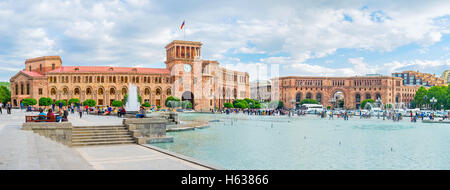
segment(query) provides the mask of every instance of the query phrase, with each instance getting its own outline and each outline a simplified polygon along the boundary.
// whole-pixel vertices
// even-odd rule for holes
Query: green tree
[[[11,101],[11,91],[5,86],[0,86],[0,102],[2,102],[3,104],[7,104],[6,103]]]
[[[392,108],[392,104],[387,104],[383,107],[385,107],[385,109],[391,109]]]
[[[366,104],[369,103],[374,103],[375,101],[371,99],[366,99],[362,101],[361,104],[361,108],[364,109],[365,109]]]
[[[327,109],[330,110],[331,108],[331,106],[327,106]]]
[[[37,100],[33,98],[26,98],[22,100],[23,105],[25,106],[29,106],[29,105],[33,106],[37,104]]]
[[[53,104],[53,100],[51,98],[41,97],[39,100],[39,106],[49,106]]]
[[[168,107],[172,107],[170,108],[177,107],[176,105],[180,105],[178,104],[182,101],[180,99],[172,96],[168,96],[170,97],[166,98],[165,102],[165,106]],[[177,103],[174,103],[175,102]]]
[[[441,109],[442,104],[443,105],[446,105],[447,101],[447,93],[448,87],[444,86],[434,86],[429,89],[428,90],[427,94],[428,100],[427,102],[428,104],[429,102],[433,109]],[[434,103],[430,102],[430,101],[433,97],[438,101]]]
[[[316,100],[312,99],[304,99],[300,101],[300,105],[307,104],[318,104],[320,103]]]
[[[71,105],[73,102],[74,106],[76,103],[80,103],[80,100],[77,98],[73,98],[68,101],[68,105]]]
[[[151,107],[150,103],[148,102],[144,102],[146,103],[142,104],[143,107]]]
[[[421,86],[416,92],[414,99],[414,100],[416,103],[418,107],[422,107],[423,105],[427,104],[427,100],[424,99],[424,97],[427,93],[427,89],[423,86]]]
[[[95,107],[96,105],[96,101],[92,99],[87,99],[89,100],[85,100],[83,103],[83,105],[86,105],[90,107]]]
[[[122,107],[123,105],[122,101],[118,100],[114,100],[111,105],[114,107]]]
[[[248,104],[246,100],[241,99],[237,99],[233,101],[233,107],[236,108],[241,108],[243,109],[248,108]]]
[[[190,101],[186,100],[184,101],[182,101],[181,104],[182,108],[187,109],[192,109],[192,103]]]
[[[62,102],[63,106],[67,106],[67,104],[65,100],[57,100],[55,103],[56,106],[58,106],[60,102],[61,104]]]
[[[225,104],[224,102],[224,107],[227,108],[234,108],[232,103],[226,102]]]

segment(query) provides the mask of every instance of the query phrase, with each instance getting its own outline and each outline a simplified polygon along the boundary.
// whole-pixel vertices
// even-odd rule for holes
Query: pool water
[[[409,122],[409,118],[399,122],[394,122],[390,120],[351,118],[347,121],[335,117],[334,120],[322,119],[315,116],[290,117],[284,116],[251,116],[240,114],[236,115],[185,113],[179,115],[182,120],[216,120],[220,122],[210,122],[210,127],[191,131],[175,132],[167,133],[175,138],[173,143],[157,143],[152,145],[208,162],[227,169],[450,169],[450,124],[413,123]]]

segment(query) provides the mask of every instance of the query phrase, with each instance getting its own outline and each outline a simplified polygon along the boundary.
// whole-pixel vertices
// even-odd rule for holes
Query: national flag
[[[185,21],[183,21],[183,22],[180,29],[183,29],[184,24],[185,26]]]

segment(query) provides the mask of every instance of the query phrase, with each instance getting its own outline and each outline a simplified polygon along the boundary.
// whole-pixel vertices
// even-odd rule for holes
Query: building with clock
[[[209,111],[214,108],[222,108],[225,102],[231,102],[236,99],[242,99],[250,96],[248,73],[224,68],[217,61],[201,59],[201,42],[175,40],[166,46],[166,68],[142,68],[98,66],[63,66],[60,56],[47,56],[29,59],[25,60],[25,68],[10,79],[11,85],[11,98],[13,106],[18,106],[24,98],[33,98],[37,100],[42,97],[49,97],[55,100],[68,100],[75,97],[83,101],[89,99],[95,100],[98,105],[110,105],[113,100],[121,100],[128,92],[128,84],[132,83],[137,86],[139,94],[144,102],[148,102],[154,106],[165,107],[164,103],[167,97],[174,96],[184,100],[191,101],[194,109],[198,111]]]

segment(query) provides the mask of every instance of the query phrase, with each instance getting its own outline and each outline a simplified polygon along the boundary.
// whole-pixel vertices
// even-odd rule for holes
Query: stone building
[[[409,106],[409,103],[414,99],[415,93],[419,87],[417,86],[403,86],[402,79],[397,77],[381,76],[347,77],[314,77],[288,76],[272,79],[272,100],[281,100],[286,108],[299,108],[301,99],[314,99],[324,106],[340,107],[338,102],[342,102],[344,108],[355,109],[359,108],[362,101],[366,99],[381,100],[383,104],[390,104],[398,106]]]
[[[441,78],[437,77],[436,76],[435,74],[423,73],[416,71],[402,71],[404,72],[396,73],[392,73],[393,78],[394,77],[399,77],[403,79],[403,85],[410,86],[426,86],[424,87],[439,86],[446,85],[447,82]]]
[[[447,71],[444,71],[442,75],[442,79],[448,84],[450,84],[450,76],[449,76],[450,74],[450,70],[445,70]]]
[[[271,86],[270,81],[262,81],[258,80],[250,83],[250,98],[256,100],[267,102],[271,101]]]
[[[166,68],[142,68],[98,66],[63,66],[60,56],[47,56],[25,60],[25,68],[10,79],[11,85],[11,97],[13,105],[17,106],[25,98],[33,98],[37,100],[42,97],[49,97],[55,100],[68,100],[72,98],[78,98],[82,101],[89,99],[95,100],[98,105],[110,105],[113,100],[122,100],[128,89],[129,83],[135,84],[138,88],[138,92],[144,102],[148,102],[154,106],[165,107],[164,102],[168,96],[178,97],[183,100],[191,101],[195,110],[202,111],[208,111],[213,108],[222,108],[224,102],[231,102],[235,99],[241,99],[249,96],[249,78],[248,73],[225,69],[217,61],[205,60],[201,58],[201,42],[175,40],[166,46]]]

